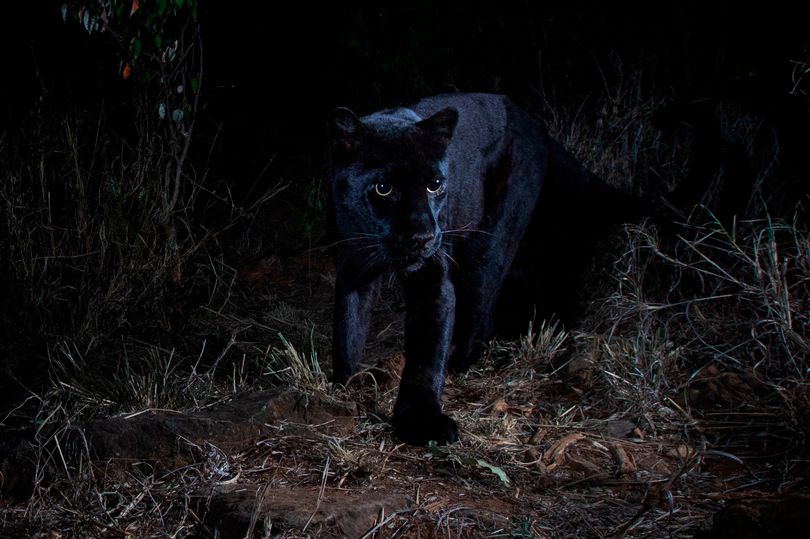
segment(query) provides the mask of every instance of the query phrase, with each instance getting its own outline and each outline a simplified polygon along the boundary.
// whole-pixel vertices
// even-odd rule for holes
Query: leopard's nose
[[[414,251],[424,251],[432,247],[435,241],[435,234],[432,232],[425,232],[423,233],[418,233],[412,236],[411,240],[411,244]]]

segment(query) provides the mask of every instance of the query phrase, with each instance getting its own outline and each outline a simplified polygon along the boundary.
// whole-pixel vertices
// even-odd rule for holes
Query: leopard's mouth
[[[404,253],[391,253],[388,258],[392,266],[397,269],[414,270],[422,266],[423,263],[431,258],[438,253],[441,247],[441,240],[433,242],[431,246],[421,250]]]

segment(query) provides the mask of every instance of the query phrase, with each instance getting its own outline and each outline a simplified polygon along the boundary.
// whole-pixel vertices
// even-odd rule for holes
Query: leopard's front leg
[[[432,439],[439,444],[451,443],[458,439],[458,430],[455,422],[442,412],[442,398],[451,338],[453,330],[455,307],[455,293],[444,261],[432,261],[415,273],[406,274],[402,279],[406,303],[405,352],[406,360],[392,421],[397,437],[410,444],[425,445]]]

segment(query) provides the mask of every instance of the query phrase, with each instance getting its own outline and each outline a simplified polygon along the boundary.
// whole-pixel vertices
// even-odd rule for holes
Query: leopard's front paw
[[[412,410],[409,414],[395,415],[392,420],[396,436],[402,441],[412,445],[425,446],[432,440],[441,445],[452,443],[458,440],[459,434],[456,422],[448,416],[442,413],[428,413],[420,414]]]

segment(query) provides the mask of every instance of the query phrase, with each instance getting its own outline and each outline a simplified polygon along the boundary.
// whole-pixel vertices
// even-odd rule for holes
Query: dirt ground
[[[320,372],[308,378],[292,374],[273,388],[228,396],[190,411],[150,409],[68,425],[39,444],[24,439],[3,441],[0,536],[49,538],[83,536],[126,537],[179,536],[230,538],[257,537],[803,537],[810,525],[809,461],[796,425],[785,424],[777,411],[786,401],[807,407],[808,391],[786,399],[757,377],[708,367],[675,394],[661,397],[660,409],[641,414],[619,407],[599,390],[597,366],[585,349],[568,341],[557,360],[521,352],[520,343],[494,344],[473,371],[448,379],[445,408],[459,423],[462,441],[447,447],[415,447],[402,444],[393,435],[388,421],[403,363],[397,299],[381,306],[377,335],[369,355],[377,362],[356,389],[332,388]],[[312,329],[328,327],[332,278],[328,260],[319,254],[267,260],[244,266],[237,277],[245,298],[261,303],[273,297],[277,306],[255,322],[257,331],[273,326],[290,335],[301,334],[322,345],[329,337]],[[80,492],[97,499],[83,515],[76,509]],[[294,329],[288,310],[312,317]]]

